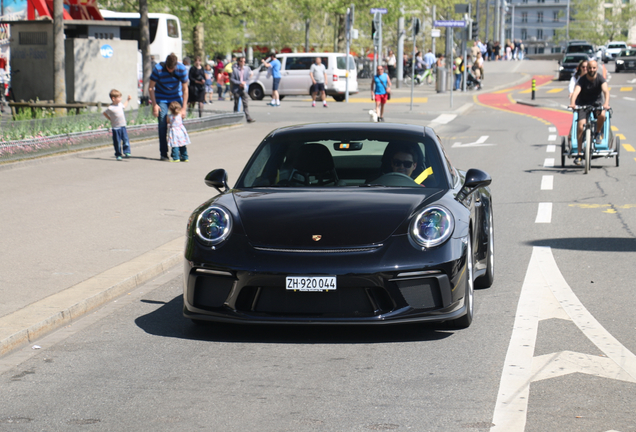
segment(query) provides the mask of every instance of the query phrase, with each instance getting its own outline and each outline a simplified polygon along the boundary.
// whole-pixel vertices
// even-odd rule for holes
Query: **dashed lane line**
[[[553,134],[548,136],[548,141],[556,141],[558,136]]]
[[[544,202],[543,203],[539,203],[538,208],[537,215],[534,223],[551,223],[552,207],[552,202]]]
[[[549,168],[550,167],[554,167],[555,159],[553,158],[546,158],[544,161],[543,167]]]
[[[543,177],[542,175],[541,186],[541,190],[553,190],[553,186],[554,176],[552,175],[544,175]]]
[[[556,152],[556,146],[553,144],[551,144],[546,147],[546,152],[548,153],[552,153]]]
[[[623,148],[628,152],[635,152],[636,150],[632,145],[628,144],[622,144]]]

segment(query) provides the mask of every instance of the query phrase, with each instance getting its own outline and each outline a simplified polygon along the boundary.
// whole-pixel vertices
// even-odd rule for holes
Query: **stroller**
[[[482,88],[481,80],[477,78],[472,70],[472,68],[469,68],[467,72],[466,85],[466,89],[469,90],[481,90]]]

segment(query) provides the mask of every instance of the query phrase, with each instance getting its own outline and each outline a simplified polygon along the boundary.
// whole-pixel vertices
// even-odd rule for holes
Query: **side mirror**
[[[228,191],[229,187],[227,183],[228,178],[227,173],[224,169],[216,169],[207,174],[205,178],[205,182],[208,187],[213,187],[219,191],[219,193],[223,193]],[[225,191],[221,190],[221,188],[225,188]]]
[[[457,194],[456,199],[461,202],[476,189],[490,185],[492,180],[489,174],[481,170],[477,169],[469,169],[466,174],[464,183],[459,193]]]

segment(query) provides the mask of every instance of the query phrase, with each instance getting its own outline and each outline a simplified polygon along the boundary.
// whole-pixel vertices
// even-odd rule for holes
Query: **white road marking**
[[[548,131],[551,133],[557,132],[557,128],[552,126],[553,127],[548,127]]]
[[[534,223],[551,223],[552,206],[552,202],[546,202],[544,203],[539,203],[538,208],[537,215]]]
[[[529,392],[531,382],[552,378],[572,373],[583,373],[606,378],[636,383],[636,356],[605,330],[580,302],[560,272],[549,247],[534,247],[522,288],[510,343],[506,357],[493,418],[493,426],[490,432],[524,432],[526,424]],[[607,357],[565,351],[534,357],[534,351],[539,321],[552,318],[565,319],[573,322],[589,340],[595,344]]]
[[[463,144],[460,142],[455,142],[452,147],[471,147],[488,146],[492,146],[496,144],[489,143],[485,143],[485,141],[490,137],[488,136],[481,136],[476,142]]]
[[[544,167],[554,167],[554,163],[555,159],[553,158],[546,158],[544,161]]]
[[[542,176],[541,186],[541,190],[553,190],[553,182],[554,176],[550,175],[546,175]]]
[[[556,150],[556,145],[552,144],[551,144],[547,146],[546,151],[548,153],[554,153]]]
[[[435,118],[432,122],[432,123],[443,124],[447,124],[456,118],[458,116],[455,114],[442,114]]]
[[[557,135],[549,135],[548,140],[549,141],[556,141],[557,139]]]
[[[629,83],[636,83],[636,78],[635,78],[631,80],[626,81]]]
[[[636,98],[628,97],[623,97],[623,99],[630,101],[636,101]]]

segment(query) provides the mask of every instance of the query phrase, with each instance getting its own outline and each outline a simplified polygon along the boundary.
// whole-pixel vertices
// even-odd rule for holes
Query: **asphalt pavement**
[[[286,97],[278,108],[267,105],[268,97],[261,101],[250,101],[250,112],[257,122],[191,134],[190,163],[168,163],[159,161],[158,139],[132,143],[132,158],[117,162],[110,147],[8,164],[0,164],[0,181],[4,186],[0,191],[0,235],[3,243],[0,265],[0,356],[36,340],[45,334],[75,320],[180,264],[183,257],[184,232],[188,216],[195,207],[217,192],[204,187],[203,179],[210,170],[221,167],[228,170],[231,185],[254,149],[266,134],[276,127],[298,123],[330,121],[370,121],[369,110],[374,108],[369,89],[370,80],[360,80],[360,94],[350,96],[349,103],[338,103],[328,98],[328,108],[312,107],[309,97]],[[391,102],[386,106],[386,122],[411,123],[435,126],[444,123],[448,117],[466,115],[473,109],[484,109],[474,104],[475,91],[438,93],[433,85],[397,88],[394,84]],[[483,92],[491,92],[528,81],[534,73],[550,74],[557,62],[487,62]],[[232,111],[233,102],[216,100],[205,109]]]

